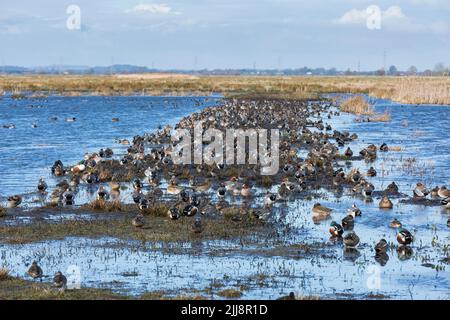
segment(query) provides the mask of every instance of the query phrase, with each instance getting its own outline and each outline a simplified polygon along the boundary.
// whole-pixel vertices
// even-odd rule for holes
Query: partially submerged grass
[[[389,122],[391,121],[391,117],[390,113],[386,111],[387,112],[385,112],[381,114],[377,114],[371,117],[369,117],[370,122]]]
[[[0,282],[8,280],[11,278],[10,273],[10,271],[8,269],[4,268],[0,268]]]
[[[119,200],[107,201],[99,199],[95,199],[82,207],[82,208],[95,211],[110,212],[117,212],[126,211],[127,206],[123,205]]]
[[[374,111],[370,104],[365,100],[363,96],[354,96],[347,99],[341,103],[340,107],[341,111],[351,113],[358,115],[373,115]]]
[[[239,298],[244,294],[240,291],[235,289],[226,289],[221,291],[220,291],[216,294],[219,296],[226,298]]]

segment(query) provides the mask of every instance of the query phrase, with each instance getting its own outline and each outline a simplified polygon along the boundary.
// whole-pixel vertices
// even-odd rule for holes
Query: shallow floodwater
[[[38,260],[47,275],[51,276],[57,270],[66,271],[71,264],[80,267],[82,285],[109,288],[119,292],[136,295],[153,290],[167,290],[168,295],[191,294],[193,289],[202,290],[221,282],[224,288],[243,289],[243,298],[270,299],[293,291],[301,295],[317,295],[327,298],[360,298],[383,297],[397,299],[450,299],[449,250],[450,230],[447,226],[450,211],[439,207],[402,203],[412,195],[412,189],[417,182],[424,181],[430,188],[439,185],[450,185],[450,151],[445,133],[450,127],[450,106],[422,106],[402,105],[383,100],[374,100],[376,111],[390,113],[392,121],[386,123],[356,122],[355,116],[347,114],[323,120],[335,129],[358,133],[359,139],[349,144],[355,155],[370,143],[378,145],[384,142],[401,151],[378,152],[378,159],[371,163],[352,161],[350,168],[344,160],[337,163],[347,171],[356,166],[364,174],[371,165],[378,171],[377,176],[369,179],[379,191],[395,180],[404,196],[393,198],[394,209],[385,211],[378,209],[379,195],[369,202],[348,190],[338,195],[322,189],[310,192],[311,197],[274,204],[274,215],[269,219],[276,224],[282,237],[276,245],[283,247],[305,243],[312,245],[320,244],[318,251],[312,254],[297,253],[294,248],[286,254],[278,250],[273,243],[250,246],[234,241],[202,241],[172,244],[139,243],[108,238],[96,239],[71,238],[24,245],[0,245],[1,264],[12,270],[14,275],[23,276],[32,260]],[[33,187],[39,176],[46,175],[56,156],[69,164],[79,160],[84,152],[112,146],[114,138],[130,138],[134,135],[155,129],[158,124],[169,123],[216,101],[209,100],[198,106],[195,98],[173,98],[181,104],[186,100],[187,108],[168,106],[163,101],[170,98],[127,98],[98,98],[72,98],[80,105],[82,99],[92,99],[100,105],[107,105],[107,101],[116,100],[118,112],[125,108],[133,110],[136,103],[144,110],[151,121],[141,116],[127,124],[134,127],[128,130],[124,114],[120,115],[121,121],[112,125],[109,119],[117,115],[106,108],[100,113],[112,134],[105,127],[103,140],[97,140],[94,129],[84,137],[83,143],[74,150],[64,145],[64,130],[60,137],[62,151],[53,147],[48,160],[37,159],[41,165],[35,165],[32,158],[26,164],[35,169],[29,177]],[[353,202],[362,210],[362,216],[356,218],[354,230],[362,240],[356,251],[345,251],[341,242],[330,241],[328,231],[330,220],[315,224],[311,218],[311,208],[316,201],[333,208],[332,219],[340,222]],[[395,238],[396,232],[388,226],[394,217],[416,236],[410,252],[399,250]],[[0,185],[10,191],[24,188],[20,173],[14,171],[15,160],[8,167],[4,159],[0,164],[0,171],[10,177]],[[386,261],[375,260],[373,246],[383,237],[392,245]],[[9,136],[9,157],[20,151],[20,138],[13,135],[20,129],[16,129],[5,129]],[[57,114],[62,127],[78,124],[64,122],[64,116]],[[5,111],[5,98],[0,104],[0,111]],[[114,126],[125,125],[120,133]],[[220,298],[213,293],[210,298]]]
[[[117,138],[131,140],[133,136],[155,131],[159,125],[174,124],[184,116],[216,104],[220,97],[166,97],[122,96],[107,97],[93,96],[71,97],[51,96],[44,98],[27,98],[16,100],[4,95],[0,100],[0,134],[2,138],[0,145],[0,200],[9,195],[35,192],[39,177],[46,177],[51,187],[54,182],[50,177],[50,168],[54,162],[59,159],[66,165],[72,165],[82,160],[85,152],[97,152],[102,148],[111,147],[116,154],[125,154],[127,147],[116,143]],[[10,129],[2,127],[12,123],[16,128]],[[76,118],[76,122],[67,122],[68,118]],[[119,122],[113,122],[111,118],[119,118]],[[32,128],[33,122],[38,128]]]

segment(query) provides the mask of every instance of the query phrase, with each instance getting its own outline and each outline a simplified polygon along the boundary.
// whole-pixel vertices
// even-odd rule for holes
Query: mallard
[[[53,286],[61,290],[65,290],[67,286],[67,278],[63,275],[61,271],[57,271],[54,276],[53,281]]]
[[[109,194],[105,189],[103,186],[100,186],[97,192],[97,200],[107,200],[109,198]]]
[[[183,214],[186,216],[190,217],[194,216],[198,212],[198,208],[190,204],[187,204],[183,210]]]
[[[394,182],[392,182],[392,183],[388,185],[385,191],[391,194],[394,194],[398,193],[399,189],[396,183]]]
[[[412,243],[413,241],[413,237],[411,233],[407,230],[403,228],[399,228],[398,230],[397,237],[397,241],[402,245],[408,245]]]
[[[395,218],[391,221],[390,225],[390,229],[391,228],[397,229],[402,227],[402,223],[398,220]]]
[[[344,154],[345,156],[350,158],[351,157],[353,156],[353,152],[350,148],[349,146],[345,151]]]
[[[37,188],[39,192],[45,192],[48,187],[48,186],[44,179],[42,178],[40,178],[38,182]]]
[[[375,259],[381,266],[385,266],[387,263],[389,259],[389,257],[387,253],[385,252],[381,252],[383,253],[376,253],[375,255]]]
[[[353,230],[354,226],[354,217],[351,215],[347,215],[347,216],[343,218],[341,222],[344,229],[345,230]]]
[[[386,252],[388,248],[388,244],[386,240],[385,239],[381,239],[375,246],[375,251],[377,254],[386,253]]]
[[[413,251],[411,247],[407,245],[400,245],[397,249],[397,253],[399,260],[403,261],[411,258],[413,254]]]
[[[354,218],[358,216],[361,216],[362,214],[361,210],[355,205],[357,204],[353,204],[351,208],[347,211],[349,216],[352,216]]]
[[[377,171],[371,166],[368,170],[367,172],[367,176],[371,177],[375,177],[377,175]]]
[[[361,179],[361,175],[359,171],[358,170],[354,170],[356,171],[350,173],[350,181],[354,183],[359,183]]]
[[[379,208],[384,209],[391,209],[393,208],[393,204],[391,200],[386,196],[383,196],[383,197],[379,203]]]
[[[30,267],[27,272],[29,276],[30,276],[34,279],[40,278],[43,276],[43,272],[42,268],[38,265],[36,261],[33,261],[31,266]]]
[[[450,191],[446,186],[442,186],[438,189],[437,193],[440,198],[445,198],[443,199],[450,198]]]
[[[141,200],[142,196],[142,195],[140,191],[134,191],[132,195],[133,201],[134,203],[139,204]]]
[[[225,185],[226,190],[232,192],[239,186],[238,179],[235,177],[231,177],[230,180],[224,183]]]
[[[341,237],[344,231],[343,227],[334,221],[332,221],[330,225],[329,231],[332,236],[335,237]]]
[[[61,160],[57,160],[53,165],[51,168],[51,172],[56,176],[61,176],[65,174],[64,166]]]
[[[318,219],[326,219],[330,217],[332,211],[333,210],[324,206],[319,203],[315,203],[317,204],[314,204],[313,209],[312,207],[313,218]]]
[[[192,226],[192,231],[197,234],[198,234],[202,233],[203,229],[202,221],[201,221],[200,217],[197,217],[193,223]]]
[[[22,203],[22,197],[19,195],[15,195],[8,197],[7,201],[9,209],[10,208],[14,208],[18,206]]]
[[[360,240],[359,238],[354,231],[351,231],[345,235],[343,239],[344,245],[347,247],[354,248],[358,245]]]
[[[85,179],[86,183],[90,184],[94,184],[98,182],[98,178],[96,174],[94,173],[88,173],[88,174],[84,176],[84,181]]]
[[[138,213],[135,218],[132,219],[132,225],[137,228],[141,228],[143,227],[145,223],[144,216],[143,217],[142,213]]]
[[[180,212],[178,208],[174,206],[175,207],[170,208],[167,213],[168,217],[172,220],[176,220],[179,219],[180,215]]]
[[[242,188],[240,194],[241,192],[241,196],[246,197],[251,197],[252,195],[252,193],[249,185],[247,184],[243,184]]]
[[[426,197],[429,193],[429,192],[425,186],[424,184],[419,182],[419,183],[416,184],[416,186],[413,191],[414,197],[414,198],[418,198],[421,199]]]

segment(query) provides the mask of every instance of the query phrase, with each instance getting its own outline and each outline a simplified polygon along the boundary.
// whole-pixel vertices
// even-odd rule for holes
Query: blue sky
[[[383,64],[383,52],[386,52],[386,65],[396,64],[401,70],[415,64],[419,69],[432,68],[440,61],[450,66],[450,0],[401,0],[395,1],[373,0],[324,0],[320,1],[290,0],[138,0],[134,1],[128,0],[39,0],[0,0],[0,64],[31,66],[59,64],[74,65],[108,65],[114,63],[126,63],[161,68],[251,68],[255,64],[257,68],[333,67],[356,70],[359,62],[361,70],[379,69]],[[66,12],[68,5],[77,5],[80,9],[81,28],[73,30],[67,29],[66,22],[70,15]],[[368,29],[367,24],[368,14],[365,10],[372,5],[378,6],[381,11],[380,29]]]

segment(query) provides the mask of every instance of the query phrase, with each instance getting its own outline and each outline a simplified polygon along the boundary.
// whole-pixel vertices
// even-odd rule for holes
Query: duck
[[[53,175],[58,176],[62,176],[66,173],[65,172],[64,166],[61,160],[56,160],[51,168],[51,171]]]
[[[195,234],[199,234],[203,232],[203,227],[202,222],[200,218],[201,217],[197,217],[193,223],[192,226],[192,230]]]
[[[139,180],[141,179],[135,179],[133,182],[133,188],[136,190],[141,190],[143,187],[143,185],[141,181]]]
[[[132,195],[133,202],[136,204],[139,204],[141,200],[142,196],[141,192],[139,191],[134,191]]]
[[[317,219],[326,219],[330,217],[332,211],[333,210],[324,206],[319,203],[315,203],[312,209],[313,217],[315,217]]]
[[[9,197],[8,197],[7,201],[8,203],[8,207],[10,208],[14,208],[19,206],[22,202],[22,197],[19,195],[14,195]]]
[[[437,194],[440,198],[445,198],[443,199],[450,198],[450,191],[446,186],[442,186],[438,189]]]
[[[96,174],[94,173],[88,173],[88,174],[84,176],[84,178],[85,182],[89,184],[93,184],[98,182],[98,178]]]
[[[188,204],[183,210],[183,214],[186,216],[190,217],[195,216],[198,211],[198,208],[190,204]]]
[[[118,182],[112,181],[110,182],[109,183],[109,184],[111,191],[120,191],[120,184]]]
[[[180,212],[178,208],[174,206],[175,207],[170,208],[167,213],[168,217],[172,220],[176,220],[179,219],[180,215]]]
[[[192,197],[191,195],[189,203],[194,206],[197,207],[199,207],[201,202],[201,198],[196,194],[192,194]]]
[[[197,192],[204,193],[202,192],[207,192],[210,188],[212,183],[211,182],[209,179],[206,179],[204,182],[204,183],[193,186],[193,189]]]
[[[441,204],[445,207],[443,208],[450,209],[450,197],[449,197],[445,199],[443,199],[441,200]]]
[[[353,156],[353,152],[350,148],[349,146],[346,150],[345,149],[344,155],[349,158]]]
[[[374,187],[371,183],[365,183],[362,189],[362,195],[367,198],[367,197],[371,197],[375,188]]]
[[[449,227],[450,229],[450,217],[447,221],[447,227]]]
[[[39,192],[45,192],[48,187],[48,186],[44,179],[42,178],[40,178],[38,182],[37,188]]]
[[[267,206],[271,206],[276,202],[277,198],[276,194],[275,194],[268,192],[267,193],[264,198],[264,204]]]
[[[361,216],[362,215],[362,211],[355,205],[357,204],[353,204],[351,208],[347,211],[349,216],[352,216],[354,218],[358,216]]]
[[[377,172],[373,167],[372,165],[368,170],[367,172],[367,176],[371,177],[375,177],[377,174]]]
[[[350,248],[354,248],[358,245],[360,240],[356,233],[353,231],[351,231],[345,235],[343,239],[344,244],[345,246]]]
[[[416,184],[416,186],[413,191],[414,198],[421,199],[426,197],[429,193],[429,192],[427,189],[424,184],[419,182],[419,183]]]
[[[389,184],[385,190],[388,193],[393,194],[397,194],[399,191],[399,189],[396,183],[395,182],[391,182],[393,183]]]
[[[332,221],[330,225],[329,231],[332,236],[335,237],[341,237],[344,231],[343,227],[334,221]]]
[[[135,218],[132,219],[132,225],[136,228],[142,228],[145,224],[144,217],[142,213],[138,213]]]
[[[217,191],[217,195],[219,199],[223,199],[225,197],[226,193],[226,188],[223,186],[222,186],[218,188]]]
[[[228,180],[230,181],[225,182],[224,184],[227,191],[232,192],[237,188],[239,187],[239,183],[237,178],[236,177],[232,177]]]
[[[408,230],[403,228],[399,228],[398,231],[397,236],[397,240],[399,244],[404,245],[408,245],[412,243],[414,239],[412,235]]]
[[[389,149],[387,144],[386,143],[382,143],[379,149],[381,150],[379,151],[388,151]]]
[[[354,217],[352,215],[348,215],[342,219],[341,223],[344,230],[353,230],[354,226]]]
[[[29,276],[30,276],[34,279],[37,279],[42,277],[43,275],[43,271],[41,267],[40,267],[36,261],[33,261],[31,266],[30,267],[27,272]]]
[[[53,281],[53,287],[55,287],[61,290],[65,290],[67,287],[67,278],[65,277],[61,271],[57,271],[54,276]]]
[[[294,292],[290,292],[289,295],[285,296],[283,296],[276,299],[278,300],[296,300],[296,297]]]
[[[386,252],[388,248],[388,244],[386,240],[385,239],[381,239],[375,246],[375,250],[376,254],[379,254],[386,253]]]
[[[391,200],[386,196],[383,196],[383,197],[379,203],[379,208],[384,209],[391,209],[393,208],[393,204]]]
[[[76,165],[75,165],[71,168],[71,172],[74,174],[77,174],[85,171],[86,169],[86,165],[84,163],[80,163]]]
[[[97,200],[108,200],[109,196],[109,194],[105,189],[103,186],[100,186],[97,192]]]
[[[391,222],[390,224],[390,228],[392,228],[397,229],[402,227],[402,223],[398,220],[396,219],[398,218],[394,218]]]
[[[176,184],[176,180],[175,182],[174,177],[173,176],[168,185],[167,188],[167,192],[168,194],[177,195],[182,191],[182,188]]]
[[[148,209],[149,206],[148,201],[146,198],[141,198],[139,204],[139,208],[140,210],[144,210]]]
[[[68,206],[73,205],[74,203],[74,195],[71,189],[69,188],[64,192],[62,196],[65,204]]]
[[[245,183],[244,183],[242,187],[241,192],[240,192],[242,197],[251,197],[252,195],[252,193],[249,185]]]

